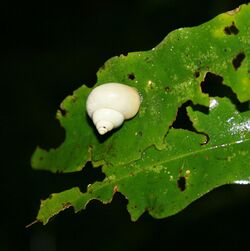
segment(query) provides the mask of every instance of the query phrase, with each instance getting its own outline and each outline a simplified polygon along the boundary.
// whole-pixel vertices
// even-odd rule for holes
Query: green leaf
[[[35,152],[32,158],[32,166],[36,169],[49,170],[53,172],[71,172],[81,170],[88,160],[95,166],[102,165],[106,177],[103,181],[92,184],[84,194],[76,187],[58,194],[53,194],[52,197],[42,202],[37,219],[45,223],[54,215],[72,205],[78,211],[84,208],[90,200],[97,199],[105,203],[111,202],[114,192],[120,191],[128,200],[128,209],[134,221],[146,210],[156,218],[166,217],[179,211],[193,201],[217,186],[242,180],[249,180],[250,174],[249,158],[250,120],[250,111],[239,112],[228,98],[211,98],[202,92],[200,85],[208,72],[222,76],[224,84],[232,88],[241,102],[250,100],[249,58],[250,54],[249,38],[250,34],[249,5],[243,5],[235,11],[223,14],[204,24],[197,27],[181,29],[172,32],[156,47],[149,51],[131,53],[110,59],[98,73],[98,85],[108,82],[124,83],[136,87],[142,95],[143,99],[138,115],[130,121],[126,121],[122,127],[105,136],[99,136],[86,114],[85,103],[91,88],[81,87],[63,101],[61,108],[64,112],[58,111],[57,117],[66,131],[66,140],[58,149],[52,149],[48,152],[39,148]],[[178,108],[188,100],[192,100],[193,106],[188,108],[188,114],[194,125],[196,132],[171,127],[176,118]],[[195,104],[209,107],[208,114],[197,110]]]

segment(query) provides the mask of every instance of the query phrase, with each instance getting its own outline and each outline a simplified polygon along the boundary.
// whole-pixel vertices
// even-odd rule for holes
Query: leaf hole
[[[189,101],[185,102],[182,106],[178,108],[177,117],[176,115],[176,120],[173,122],[172,127],[176,129],[184,129],[195,132],[195,127],[194,129],[193,124],[188,115],[187,112],[186,108],[191,105],[192,105],[192,103],[189,99]]]
[[[177,185],[181,192],[185,191],[186,187],[186,178],[184,176],[180,176],[178,180],[177,181]]]
[[[65,190],[70,189],[73,187],[79,187],[80,191],[82,192],[86,192],[88,184],[92,184],[96,181],[101,181],[105,178],[105,174],[102,171],[101,167],[96,167],[94,168],[90,162],[87,162],[85,166],[81,171],[69,173],[53,173],[45,171],[36,171],[37,178],[41,184],[46,184],[46,188],[44,194],[41,195],[42,198],[47,198],[49,193],[52,191],[56,191],[57,192]],[[50,197],[51,199],[51,194]]]
[[[65,130],[60,124],[58,119],[52,118],[51,117],[47,119],[49,122],[45,125],[43,122],[43,129],[41,130],[42,132],[39,136],[39,147],[40,147],[45,150],[49,150],[52,148],[56,148],[62,144],[64,142],[65,138]]]
[[[172,126],[173,128],[178,129],[183,129],[187,130],[200,134],[204,135],[206,138],[206,140],[200,144],[203,145],[204,145],[208,143],[210,139],[208,134],[205,134],[207,133],[197,131],[195,127],[194,129],[193,123],[188,116],[186,108],[189,106],[191,106],[195,111],[197,110],[206,114],[208,114],[209,110],[209,108],[201,105],[193,105],[193,104],[190,100],[182,104],[182,106],[178,108],[176,119],[173,123]]]
[[[130,80],[134,80],[135,78],[135,74],[134,73],[130,73],[129,75],[128,73],[128,77]]]
[[[102,170],[101,166],[97,167],[92,167],[94,166],[90,163],[92,162],[87,162],[85,166],[81,172],[80,177],[81,175],[81,178],[79,177],[80,184],[78,184],[79,189],[80,187],[81,192],[86,192],[87,190],[87,186],[90,187],[92,186],[87,184],[91,184],[97,181],[103,181],[105,177],[105,175],[102,171]]]
[[[241,53],[238,53],[234,59],[232,61],[233,66],[236,71],[241,65],[246,56],[244,52],[239,52]]]
[[[234,22],[231,22],[233,23],[229,26],[227,26],[224,28],[224,32],[228,35],[236,35],[240,32],[239,31]]]
[[[197,78],[200,76],[200,72],[199,71],[195,71],[194,73],[194,77]]]
[[[210,72],[208,72],[205,77],[204,81],[201,82],[201,88],[202,92],[207,94],[211,97],[222,97],[220,98],[226,97],[231,100],[231,101],[235,106],[238,111],[243,112],[249,110],[249,102],[246,102],[242,103],[238,100],[237,96],[229,86],[223,84],[223,79],[222,77],[217,75]]]

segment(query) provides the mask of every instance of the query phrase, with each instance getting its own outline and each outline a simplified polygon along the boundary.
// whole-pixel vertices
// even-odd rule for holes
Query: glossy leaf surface
[[[156,47],[150,51],[133,53],[110,59],[98,73],[98,85],[108,82],[124,83],[137,88],[143,98],[139,112],[136,117],[124,123],[122,127],[103,137],[98,135],[85,110],[86,99],[91,89],[85,86],[81,87],[63,101],[61,107],[65,114],[58,110],[57,116],[66,131],[66,140],[58,149],[52,149],[48,152],[38,148],[32,158],[32,166],[36,169],[49,170],[53,172],[71,172],[81,170],[88,160],[95,166],[102,164],[106,177],[103,181],[92,184],[84,194],[77,187],[54,195],[49,199],[43,201],[37,219],[45,223],[54,215],[72,205],[76,211],[83,209],[90,200],[97,199],[105,203],[111,202],[114,193],[119,191],[129,200],[128,209],[134,221],[146,210],[154,217],[159,218],[171,215],[181,210],[194,200],[217,186],[242,180],[248,181],[250,176],[249,156],[250,142],[250,113],[248,108],[241,111],[227,98],[213,98],[202,92],[201,85],[208,71],[221,76],[224,84],[230,87],[237,96],[239,104],[250,100],[249,60],[250,52],[250,21],[248,17],[250,13],[250,5],[244,5],[235,11],[223,14],[204,24],[197,27],[180,29],[171,33]],[[193,131],[173,128],[172,124],[176,119],[178,108],[188,101],[193,101],[187,110],[194,127]],[[208,113],[195,108],[208,106]]]

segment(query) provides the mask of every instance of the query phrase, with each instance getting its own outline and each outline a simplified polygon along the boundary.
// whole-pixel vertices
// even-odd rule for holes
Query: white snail
[[[140,106],[140,96],[138,92],[135,88],[123,84],[115,83],[108,83],[98,86],[92,90],[87,99],[86,106],[87,112],[89,116],[92,120],[96,127],[100,135],[102,135],[115,128],[119,127],[124,121],[133,117],[137,114]]]

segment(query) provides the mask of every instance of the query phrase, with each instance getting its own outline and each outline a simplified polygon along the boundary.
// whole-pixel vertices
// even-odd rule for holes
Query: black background
[[[112,203],[107,206],[95,201],[90,203],[85,211],[76,214],[70,209],[58,215],[46,226],[37,224],[25,230],[25,226],[33,221],[39,208],[40,200],[48,197],[50,193],[57,192],[76,186],[84,190],[87,184],[103,177],[100,170],[89,167],[78,173],[66,174],[52,174],[48,172],[31,170],[30,158],[37,145],[47,149],[58,146],[63,141],[64,131],[55,119],[56,110],[63,99],[82,84],[93,85],[96,81],[96,73],[105,61],[113,56],[132,51],[147,50],[155,46],[172,30],[177,28],[198,25],[212,18],[218,14],[234,8],[248,1],[235,1],[231,0],[211,1],[136,0],[116,1],[107,0],[58,3],[46,1],[21,2],[17,3],[9,1],[1,10],[1,16],[3,27],[1,33],[2,51],[1,117],[0,115],[2,152],[1,179],[0,250],[21,250],[41,251],[68,250],[72,251],[89,250],[221,250],[250,250],[249,231],[250,186],[229,185],[218,188],[193,203],[177,215],[161,220],[154,219],[146,213],[135,223],[131,222],[126,207],[127,201],[122,195],[116,194]]]

